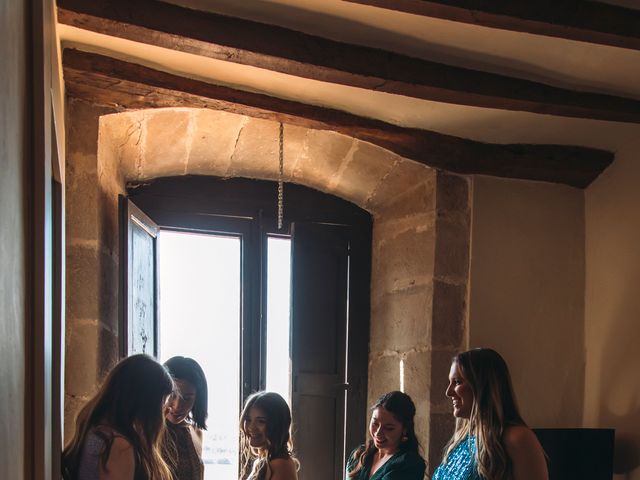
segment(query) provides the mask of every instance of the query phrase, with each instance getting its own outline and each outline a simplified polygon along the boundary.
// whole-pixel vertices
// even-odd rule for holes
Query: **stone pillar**
[[[65,379],[65,440],[68,441],[73,433],[77,411],[94,392],[104,376],[118,359],[117,331],[118,325],[117,198],[102,188],[104,173],[98,162],[98,144],[99,116],[113,112],[108,108],[92,105],[79,100],[69,99],[67,107],[66,204],[66,314]]]
[[[431,412],[429,389],[431,374],[431,323],[433,296],[434,253],[436,245],[435,216],[436,192],[436,171],[403,159],[387,177],[376,193],[376,197],[386,200],[379,205],[373,198],[374,220],[372,255],[372,305],[369,368],[369,404],[373,403],[380,395],[388,391],[402,389],[411,396],[417,406],[416,431],[425,453],[429,443],[429,420]]]
[[[431,349],[431,374],[429,384],[429,402],[431,406],[428,447],[429,475],[440,463],[443,448],[453,431],[455,423],[452,414],[451,404],[444,394],[448,384],[448,377],[452,356],[466,347],[467,298],[469,269],[470,235],[470,198],[468,177],[438,171],[436,184],[435,263],[433,281],[433,301]]]

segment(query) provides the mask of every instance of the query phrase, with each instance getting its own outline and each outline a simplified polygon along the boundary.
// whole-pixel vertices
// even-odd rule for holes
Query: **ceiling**
[[[468,0],[437,1],[409,0],[388,1],[282,0],[170,0],[184,9],[185,26],[166,25],[152,17],[157,3],[149,0],[129,2],[99,0],[95,12],[77,0],[59,0],[59,35],[63,46],[95,53],[208,84],[230,87],[235,91],[251,92],[329,111],[345,112],[355,118],[378,121],[413,132],[414,129],[495,144],[531,144],[576,145],[615,152],[631,138],[640,138],[640,10],[640,2],[630,0],[611,1],[629,9],[583,1],[596,6],[595,14],[577,26],[552,16],[554,2],[544,2],[552,20],[524,19],[501,12],[471,10],[463,6]],[[222,36],[206,23],[188,29],[189,10],[198,10],[253,21],[242,25],[266,24],[339,42],[335,51],[332,43],[292,46],[292,53],[277,54],[292,37],[278,37],[282,29],[258,29],[247,33],[257,47],[239,48],[233,44],[220,54],[207,51],[209,39],[206,29],[210,27],[212,38]],[[623,18],[605,20],[599,7],[610,8]],[[121,27],[102,27],[92,19],[106,17]],[[381,76],[370,74],[368,63],[381,62]],[[422,72],[434,66],[433,80],[422,81]],[[315,60],[319,51],[328,51],[332,58]],[[253,48],[257,48],[263,56],[254,61]],[[128,23],[142,27],[134,34]],[[416,73],[402,74],[416,64]],[[387,61],[386,51],[398,54]],[[236,42],[245,43],[241,32]],[[480,71],[494,76],[475,76]],[[504,175],[530,178],[516,173]],[[554,178],[531,177],[550,181]]]

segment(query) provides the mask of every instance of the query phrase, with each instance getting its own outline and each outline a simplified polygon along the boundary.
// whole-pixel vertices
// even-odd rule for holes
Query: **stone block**
[[[146,117],[150,112],[140,111],[121,113],[102,117],[100,121],[100,143],[98,151],[102,166],[109,161],[107,157],[112,157],[117,164],[117,172],[127,181],[135,181],[140,179],[146,132]]]
[[[324,192],[332,192],[332,184],[338,176],[343,164],[348,161],[348,157],[354,146],[355,139],[334,132],[314,130],[308,130],[305,143],[306,147],[296,164],[293,173],[293,181],[312,187]],[[351,198],[343,197],[349,200]]]
[[[119,230],[120,226],[120,215],[118,201],[118,195],[125,192],[113,191],[107,191],[100,188],[99,195],[99,204],[98,215],[100,219],[100,226],[99,245],[113,260],[117,262],[120,245],[120,234]]]
[[[400,377],[400,362],[402,358],[399,354],[388,354],[377,356],[370,360],[369,364],[368,379],[368,404],[371,405],[382,395],[390,391],[399,390],[401,386]],[[370,356],[374,354],[372,351]]]
[[[67,103],[66,122],[66,139],[67,143],[66,148],[67,156],[70,154],[79,154],[85,159],[96,156],[98,148],[99,120],[101,116],[113,113],[114,109],[107,107],[94,105],[85,101],[71,98]],[[95,172],[96,165],[89,163],[86,168]]]
[[[103,325],[99,332],[99,350],[97,353],[97,372],[98,378],[102,381],[119,361],[119,340],[117,334],[116,335],[117,330],[113,330]]]
[[[437,218],[436,223],[436,237],[435,260],[434,276],[439,279],[444,279],[452,283],[466,283],[469,275],[470,241],[470,228],[467,222],[454,221],[443,218]]]
[[[228,171],[240,132],[247,121],[247,117],[226,112],[203,109],[193,112],[193,120],[194,124],[187,168],[187,174],[211,175],[224,177],[228,175]]]
[[[434,347],[452,347],[457,348],[462,344],[466,313],[466,284],[451,284],[435,279],[433,282],[433,308],[432,331],[432,343]]]
[[[100,349],[100,327],[98,321],[93,321],[67,319],[65,358],[65,394],[77,397],[88,397],[96,390],[102,378],[98,376],[97,362],[97,356]]]
[[[253,118],[248,118],[240,132],[231,160],[228,171],[228,176],[233,176],[274,180],[278,178],[279,166],[279,126],[277,122]]]
[[[434,255],[434,240],[432,231],[425,229],[423,230],[409,230],[401,232],[390,238],[385,238],[384,244],[381,240],[374,245],[372,268],[372,279],[376,279],[372,284],[372,297],[377,298],[384,293],[394,292],[430,283],[433,275]],[[374,223],[374,237],[376,226]]]
[[[433,210],[435,206],[435,190],[436,178],[434,170],[421,164],[401,158],[377,187],[367,203],[366,208],[378,216],[400,217],[408,215],[413,215]]]
[[[111,256],[94,246],[71,245],[67,246],[66,259],[66,317],[71,320],[80,319],[102,320],[110,328],[116,328],[117,324],[118,266]]]
[[[447,172],[437,171],[436,203],[439,214],[446,213],[455,214],[466,214],[470,208],[469,177],[449,173]]]
[[[95,173],[89,174],[80,174],[73,168],[66,171],[66,187],[65,194],[66,198],[65,207],[65,233],[67,240],[97,240],[101,227],[99,222],[98,205],[99,191],[97,187],[97,178]]]
[[[398,155],[366,142],[356,141],[352,156],[340,171],[331,185],[332,191],[340,197],[348,199],[357,205],[365,208],[377,187],[381,184],[393,167],[401,159]]]
[[[383,294],[381,298],[373,300],[373,304],[371,316],[370,347],[371,351],[382,351],[386,349],[401,351],[405,351],[415,348],[425,348],[430,344],[431,321],[432,289],[430,285],[424,285],[397,292]]]
[[[189,110],[181,109],[159,109],[146,116],[146,132],[143,136],[144,146],[141,169],[141,179],[150,179],[168,176],[185,175],[188,156],[188,146],[190,142],[190,124],[191,116]]]

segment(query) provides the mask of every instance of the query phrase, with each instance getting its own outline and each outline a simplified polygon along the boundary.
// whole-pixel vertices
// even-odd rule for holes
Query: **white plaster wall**
[[[584,269],[584,194],[582,190],[552,184],[477,176],[473,182],[473,200],[468,343],[470,347],[492,347],[501,353],[509,365],[522,413],[526,421],[533,427],[579,427],[582,422],[584,379],[584,334],[583,315]]]
[[[614,469],[620,473],[613,478],[640,480],[640,332],[640,127],[629,131],[616,155],[614,164],[586,190],[586,257],[587,261],[585,307],[586,371],[584,425],[588,427],[602,427],[615,428],[617,433],[616,454]]]

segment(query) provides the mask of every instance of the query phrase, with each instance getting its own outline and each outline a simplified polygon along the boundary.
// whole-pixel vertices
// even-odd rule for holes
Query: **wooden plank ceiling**
[[[344,44],[279,27],[192,10],[152,0],[101,0],[89,2],[82,0],[60,0],[58,14],[60,23],[108,35],[212,58],[326,82],[440,102],[621,122],[640,123],[640,101],[610,95],[573,91],[520,79],[440,64],[366,47]],[[123,108],[144,108],[164,106],[194,106],[217,109],[313,128],[333,130],[383,147],[411,159],[434,167],[462,173],[475,173],[562,183],[582,188],[590,184],[613,160],[613,153],[589,148],[551,145],[499,145],[482,143],[429,131],[402,127],[344,112],[217,85],[187,78],[100,55],[67,49],[63,58],[65,82],[69,95]],[[637,48],[638,31],[629,31],[628,23],[636,21],[640,16],[615,23],[620,32],[605,31],[592,16],[588,20],[539,17],[529,19],[520,12],[487,10],[488,17],[509,19],[514,28],[530,29],[530,23],[550,25],[551,35],[578,30],[586,41],[623,43],[628,48]],[[363,3],[403,10],[421,8],[419,14],[443,17],[442,11],[460,11],[466,8],[463,1],[438,2],[414,1],[372,1]],[[505,2],[480,2],[486,4]]]

